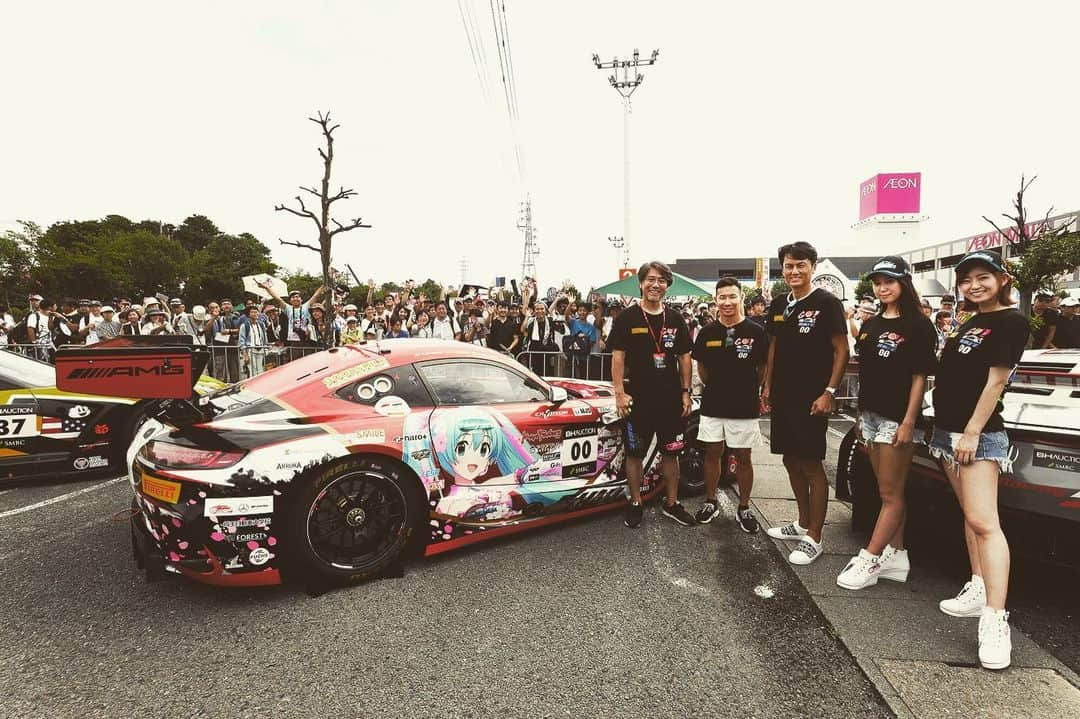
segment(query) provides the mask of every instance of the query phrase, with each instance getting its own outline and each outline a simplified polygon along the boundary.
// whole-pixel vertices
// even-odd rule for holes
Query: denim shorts
[[[899,427],[899,423],[872,411],[860,411],[859,416],[860,433],[865,443],[879,443],[892,444]],[[921,444],[925,443],[925,434],[922,429],[914,428],[912,435],[912,443]]]
[[[980,433],[975,460],[990,460],[995,462],[999,465],[1001,473],[1007,473],[1011,471],[1013,461],[1015,456],[1008,437],[1005,431],[993,431]],[[932,456],[952,465],[956,464],[954,453],[955,445],[963,435],[959,433],[951,432],[935,428],[929,446],[929,451]]]

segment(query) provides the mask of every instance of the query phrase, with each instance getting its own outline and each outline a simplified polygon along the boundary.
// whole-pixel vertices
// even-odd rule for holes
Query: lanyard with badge
[[[661,344],[661,340],[665,339],[666,321],[666,310],[662,309],[661,314],[662,322],[658,337],[652,334],[652,326],[648,316],[642,307],[642,313],[646,321],[649,335],[656,347],[657,352],[653,354],[654,368],[660,370],[666,369],[666,355]]]

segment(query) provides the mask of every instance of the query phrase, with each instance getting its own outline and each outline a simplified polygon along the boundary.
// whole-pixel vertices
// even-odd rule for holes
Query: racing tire
[[[688,417],[686,430],[684,434],[684,448],[679,457],[680,481],[679,492],[681,497],[699,496],[704,490],[705,483],[704,476],[704,450],[697,440],[700,415],[696,413]]]
[[[286,514],[286,557],[289,568],[308,580],[342,583],[360,581],[380,576],[410,552],[421,546],[422,530],[428,518],[428,504],[417,477],[402,463],[385,457],[356,455],[319,467],[300,478]]]

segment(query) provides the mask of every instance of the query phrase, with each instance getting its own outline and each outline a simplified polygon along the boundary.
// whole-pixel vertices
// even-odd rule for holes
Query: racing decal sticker
[[[38,419],[32,407],[10,406],[0,407],[0,440],[12,440],[38,436]]]
[[[258,547],[250,551],[248,558],[249,563],[256,566],[260,566],[269,561],[272,556],[268,549],[262,547]]]
[[[574,408],[573,413],[576,416],[582,416],[589,417],[593,415],[593,410],[591,406],[586,406],[582,407],[578,407]]]
[[[380,356],[363,362],[333,374],[323,379],[324,386],[331,389],[361,378],[378,371],[390,367],[389,361],[384,357]]]
[[[274,510],[274,495],[267,496],[257,496],[237,498],[220,498],[208,499],[204,505],[204,516],[211,518],[225,516],[260,514],[272,514]]]
[[[378,428],[367,428],[354,431],[344,436],[343,439],[347,445],[358,444],[383,444],[386,440],[385,430]]]
[[[89,457],[78,457],[73,460],[73,465],[74,469],[82,471],[82,470],[107,467],[108,465],[108,459],[100,456],[91,456]]]
[[[738,338],[734,339],[734,347],[736,354],[736,358],[740,360],[744,360],[748,359],[751,353],[755,338],[749,337],[744,338]]]
[[[383,416],[404,416],[410,412],[410,407],[403,398],[393,395],[380,398],[374,406],[374,411]]]
[[[1080,453],[1074,452],[1059,448],[1049,449],[1035,447],[1033,451],[1032,466],[1076,473],[1080,473]]]
[[[641,334],[645,334],[649,333],[649,329],[645,327],[634,327],[630,329],[632,335]]]
[[[84,405],[75,405],[68,410],[68,418],[85,418],[91,414],[90,408]]]
[[[595,474],[597,466],[598,442],[599,428],[596,424],[583,427],[572,427],[565,430],[561,453],[562,476],[565,478]]]
[[[535,429],[526,430],[523,434],[524,439],[535,447],[542,445],[562,443],[563,435],[561,427],[544,427]]]

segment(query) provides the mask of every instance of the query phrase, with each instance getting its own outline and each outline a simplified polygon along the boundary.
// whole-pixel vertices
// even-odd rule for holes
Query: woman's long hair
[[[934,329],[931,321],[922,312],[920,295],[915,288],[911,276],[896,278],[902,290],[897,305],[900,313],[900,317],[905,336],[910,337],[921,321],[930,325],[930,330]],[[882,314],[886,311],[883,305]]]

